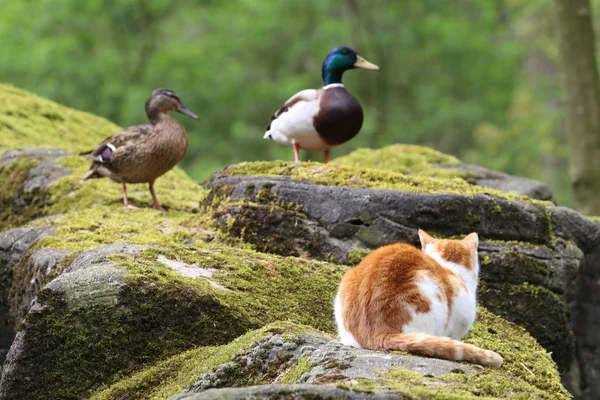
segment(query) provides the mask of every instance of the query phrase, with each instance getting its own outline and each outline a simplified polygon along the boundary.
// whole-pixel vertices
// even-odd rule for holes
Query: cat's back
[[[430,257],[425,254],[420,250],[411,245],[403,243],[397,243],[378,248],[366,256],[358,266],[348,271],[342,281],[342,286],[346,285],[365,288],[372,287],[381,287],[381,284],[390,284],[394,286],[414,280],[416,274],[423,270],[432,271],[437,268],[437,263]]]

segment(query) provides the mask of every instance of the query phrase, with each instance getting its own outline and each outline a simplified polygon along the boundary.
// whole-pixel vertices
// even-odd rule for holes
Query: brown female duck
[[[128,127],[108,138],[92,151],[81,153],[81,155],[89,155],[93,161],[89,171],[81,180],[107,177],[122,184],[123,202],[125,208],[137,208],[127,202],[126,183],[148,183],[150,192],[152,196],[154,209],[164,210],[159,204],[154,188],[154,181],[171,169],[185,156],[188,146],[188,136],[184,127],[175,119],[166,113],[170,111],[176,111],[195,119],[199,118],[184,106],[180,98],[174,91],[167,89],[155,89],[147,100],[145,106],[146,113],[151,124]]]

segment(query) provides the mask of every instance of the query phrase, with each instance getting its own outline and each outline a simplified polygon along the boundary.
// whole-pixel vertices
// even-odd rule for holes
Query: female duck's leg
[[[162,208],[159,204],[154,188],[154,181],[150,182],[149,183],[149,189],[151,193],[153,201],[153,208],[161,211],[165,211],[166,213],[166,209]]]
[[[330,152],[330,150],[325,150],[324,153],[324,162],[325,164],[329,162]]]
[[[293,146],[295,158],[295,162],[297,163],[301,163],[299,155],[300,145],[296,143],[294,143]]]
[[[124,208],[129,209],[137,209],[139,208],[130,204],[129,204],[127,196],[126,185],[125,183],[122,183],[122,188],[123,200]]]

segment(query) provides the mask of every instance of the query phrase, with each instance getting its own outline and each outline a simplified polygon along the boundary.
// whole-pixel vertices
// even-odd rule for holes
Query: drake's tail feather
[[[381,349],[404,351],[454,361],[465,361],[484,366],[497,368],[501,366],[503,362],[503,358],[497,353],[469,344],[446,337],[418,334],[398,333],[385,335],[378,340]]]

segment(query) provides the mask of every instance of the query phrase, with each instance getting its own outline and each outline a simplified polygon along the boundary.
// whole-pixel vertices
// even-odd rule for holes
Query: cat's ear
[[[478,239],[478,234],[474,232],[464,238],[462,241],[469,246],[475,249],[477,249],[479,240]]]
[[[431,242],[434,241],[434,238],[432,237],[424,231],[420,229],[419,228],[418,233],[420,239],[421,245],[422,250],[425,250],[426,245]]]

